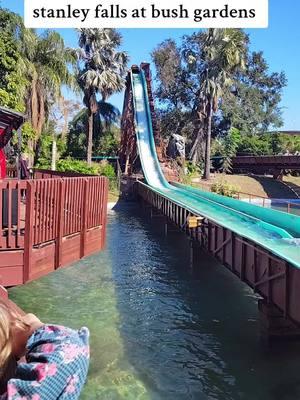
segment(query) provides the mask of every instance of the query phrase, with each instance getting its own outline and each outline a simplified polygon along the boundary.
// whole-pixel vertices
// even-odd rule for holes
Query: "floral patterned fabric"
[[[27,344],[26,363],[22,363],[18,365],[15,378],[10,380],[7,385],[7,391],[4,395],[0,396],[0,400],[76,400],[78,399],[86,378],[89,364],[89,332],[87,328],[83,328],[78,331],[59,326],[51,325],[45,325],[34,332],[29,339]]]

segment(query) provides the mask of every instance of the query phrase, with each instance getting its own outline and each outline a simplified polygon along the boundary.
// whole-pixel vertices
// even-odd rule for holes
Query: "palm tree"
[[[217,113],[219,101],[222,96],[224,88],[233,83],[232,78],[235,71],[245,69],[245,58],[247,37],[240,29],[209,29],[206,34],[203,49],[203,56],[204,66],[202,74],[200,94],[200,105],[205,112],[206,120],[205,155],[204,179],[210,179],[211,136],[212,132],[212,119],[215,112]]]
[[[114,131],[113,127],[117,125],[120,121],[120,111],[113,105],[107,102],[98,102],[98,109],[94,116],[93,127],[93,145],[98,151],[101,146],[101,138],[103,137],[103,133],[113,132]],[[87,108],[84,108],[75,115],[70,124],[70,130],[67,139],[67,153],[75,157],[84,157],[87,149],[85,147],[87,143],[84,139],[86,138],[86,132],[88,127],[89,117],[89,112]]]
[[[90,165],[92,158],[94,117],[98,110],[99,104],[97,101],[97,94],[100,94],[103,107],[107,100],[114,92],[120,92],[123,88],[125,83],[124,78],[128,60],[126,52],[118,52],[117,49],[121,43],[121,36],[115,29],[81,29],[79,38],[78,65],[78,82],[84,94],[84,102],[89,112],[87,140],[87,161]]]
[[[71,49],[66,48],[62,37],[56,31],[46,31],[42,36],[38,36],[33,30],[25,30],[22,42],[22,49],[24,64],[24,68],[26,71],[27,78],[30,82],[26,95],[26,102],[27,114],[30,119],[32,127],[36,133],[35,141],[31,144],[32,150],[38,151],[37,144],[43,129],[44,125],[48,118],[49,112],[52,106],[61,96],[61,89],[62,85],[66,85],[74,89],[76,86],[76,79],[70,70],[69,66],[76,64],[76,59],[72,53]]]

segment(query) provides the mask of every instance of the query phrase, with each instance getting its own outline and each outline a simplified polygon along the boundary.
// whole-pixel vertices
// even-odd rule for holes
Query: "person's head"
[[[30,326],[22,320],[22,316],[17,313],[16,311],[12,311],[4,301],[0,299],[0,369],[4,368],[8,360],[13,356],[20,359],[24,354],[26,343],[30,329]]]

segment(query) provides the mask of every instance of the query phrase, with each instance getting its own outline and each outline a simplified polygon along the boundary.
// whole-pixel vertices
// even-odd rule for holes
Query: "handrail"
[[[237,191],[239,192],[236,192],[236,198],[241,201],[241,195],[245,195],[249,197],[249,202],[251,203],[253,199],[257,198],[262,199],[263,199],[262,206],[266,208],[267,203],[266,200],[271,201],[272,201],[272,199],[268,197],[256,194],[241,191]],[[300,203],[298,203],[290,201],[286,201],[283,199],[275,199],[279,202],[282,200],[281,204],[286,205],[286,206],[287,213],[292,213],[292,207],[300,209]],[[209,192],[212,192],[210,186],[206,185],[200,183],[201,188]]]

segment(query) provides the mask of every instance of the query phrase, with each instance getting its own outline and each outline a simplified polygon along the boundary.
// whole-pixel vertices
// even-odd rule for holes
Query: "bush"
[[[75,160],[71,158],[68,158],[57,161],[56,167],[57,171],[62,172],[71,172],[84,174],[89,175],[99,175],[98,170],[98,164],[96,164],[88,165],[86,161],[79,160]]]
[[[71,158],[68,158],[57,161],[57,171],[64,172],[75,172],[88,175],[98,175],[105,176],[110,179],[115,179],[116,175],[113,166],[108,163],[109,162],[104,161],[100,163],[92,163],[92,165],[88,165],[86,161],[80,160],[76,160]]]
[[[229,197],[236,197],[240,189],[239,187],[231,184],[226,181],[221,181],[214,183],[211,187],[211,191],[217,194]]]

